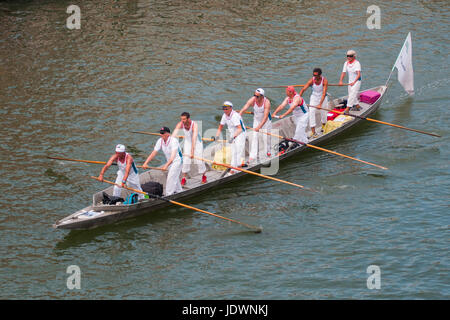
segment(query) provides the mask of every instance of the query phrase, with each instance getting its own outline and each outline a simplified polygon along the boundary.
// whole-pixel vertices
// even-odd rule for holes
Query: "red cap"
[[[295,95],[296,93],[295,88],[292,86],[288,86],[286,89],[286,94],[293,93]]]

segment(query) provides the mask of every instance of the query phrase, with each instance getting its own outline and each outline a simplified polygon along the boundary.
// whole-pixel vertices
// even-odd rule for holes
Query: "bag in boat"
[[[324,129],[324,134],[326,134],[340,127],[345,123],[353,119],[353,117],[345,115],[340,115],[337,117],[332,121],[327,121],[327,122]]]
[[[163,194],[163,185],[157,182],[153,181],[150,181],[146,183],[141,185],[142,190],[147,193],[150,194],[160,196],[164,195]]]
[[[103,196],[102,203],[105,204],[110,205],[114,205],[118,202],[124,202],[124,199],[120,197],[111,196],[109,195],[105,192],[103,192]]]
[[[127,199],[123,204],[133,204],[138,202],[138,194],[136,193],[131,193],[133,194],[129,195]]]
[[[282,140],[278,145],[278,149],[279,153],[277,154],[282,154],[292,149],[293,149],[300,145],[299,144],[295,142],[287,140]]]
[[[344,109],[338,108],[334,108],[333,111],[328,112],[327,115],[327,121],[332,121],[337,117],[341,114],[339,113],[342,112],[345,108]],[[337,111],[339,112],[334,112]]]

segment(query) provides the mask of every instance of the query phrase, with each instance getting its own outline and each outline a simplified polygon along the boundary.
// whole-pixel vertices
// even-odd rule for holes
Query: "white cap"
[[[347,53],[347,55],[352,55],[356,56],[356,52],[353,50],[348,50]]]
[[[233,108],[233,104],[229,101],[225,101],[223,104],[223,107],[229,107]]]
[[[125,152],[125,146],[121,144],[118,144],[116,147],[115,151],[118,152]]]
[[[263,97],[264,95],[264,89],[260,88],[256,89],[255,92],[257,92],[261,94]]]

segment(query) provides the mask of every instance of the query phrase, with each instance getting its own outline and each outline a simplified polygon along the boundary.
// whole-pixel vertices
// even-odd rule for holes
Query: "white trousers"
[[[320,124],[326,124],[327,120],[327,115],[328,111],[327,110],[319,109],[311,107],[308,112],[309,114],[309,123],[311,128],[321,129]],[[318,106],[320,102],[321,98],[317,99],[318,98],[312,95],[310,99],[310,105],[313,106]],[[323,100],[322,107],[324,108],[328,108],[328,97],[325,97],[324,102]],[[316,120],[320,117],[320,123]]]
[[[234,140],[232,144],[231,145],[231,153],[232,153],[230,166],[239,167],[242,163],[242,158],[246,157],[245,156],[245,150],[246,132],[241,132]]]
[[[357,81],[355,85],[351,86],[348,86],[348,97],[347,106],[350,107],[354,106],[359,104],[359,92],[361,84],[361,81]]]
[[[189,156],[186,156],[191,154],[191,148],[192,142],[190,139],[186,140],[185,138],[184,143],[184,152],[182,170],[183,173],[186,173],[190,171],[192,160]],[[200,141],[196,140],[196,146],[194,151],[194,155],[197,157],[203,158],[203,143]],[[206,171],[206,167],[203,161],[194,158],[193,163],[198,166],[198,173],[202,174]]]
[[[165,196],[169,196],[169,195],[183,191],[180,180],[180,176],[182,168],[182,161],[174,161],[168,168],[168,172],[166,181],[165,192]],[[183,161],[187,157],[183,156]]]
[[[252,136],[250,148],[250,153],[249,157],[252,159],[256,159],[258,154],[259,148],[259,140],[262,139],[262,143],[266,144],[265,145],[265,154],[267,154],[271,149],[271,140],[269,135],[263,133],[259,133],[255,131],[252,131]],[[270,132],[272,128],[272,122],[269,120],[267,120],[263,127],[259,131],[266,132]],[[253,128],[256,128],[260,123],[261,122],[254,118],[253,124]]]
[[[139,190],[140,191],[144,191],[141,189],[139,175],[132,175],[130,174],[126,182],[126,186],[130,187],[131,188]],[[121,185],[122,183],[123,178],[124,174],[121,170],[117,171],[117,177],[115,183]],[[114,186],[113,192],[113,196],[120,197],[122,188],[118,187],[119,186]],[[144,194],[140,193],[138,193],[138,199],[144,199]]]
[[[306,133],[306,129],[308,124],[309,116],[309,112],[314,108],[310,108],[308,112],[300,116],[293,116],[293,119],[296,125],[295,135],[294,135],[293,139],[300,141],[304,143],[308,143],[307,135]]]

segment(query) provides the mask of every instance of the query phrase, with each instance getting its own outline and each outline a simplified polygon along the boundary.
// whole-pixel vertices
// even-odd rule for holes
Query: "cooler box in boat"
[[[332,121],[327,121],[327,122],[324,129],[324,134],[326,134],[340,127],[345,123],[353,119],[353,117],[344,115],[340,115],[337,117]]]
[[[360,101],[369,104],[374,104],[378,99],[381,95],[379,92],[371,90],[370,90],[360,93]]]

